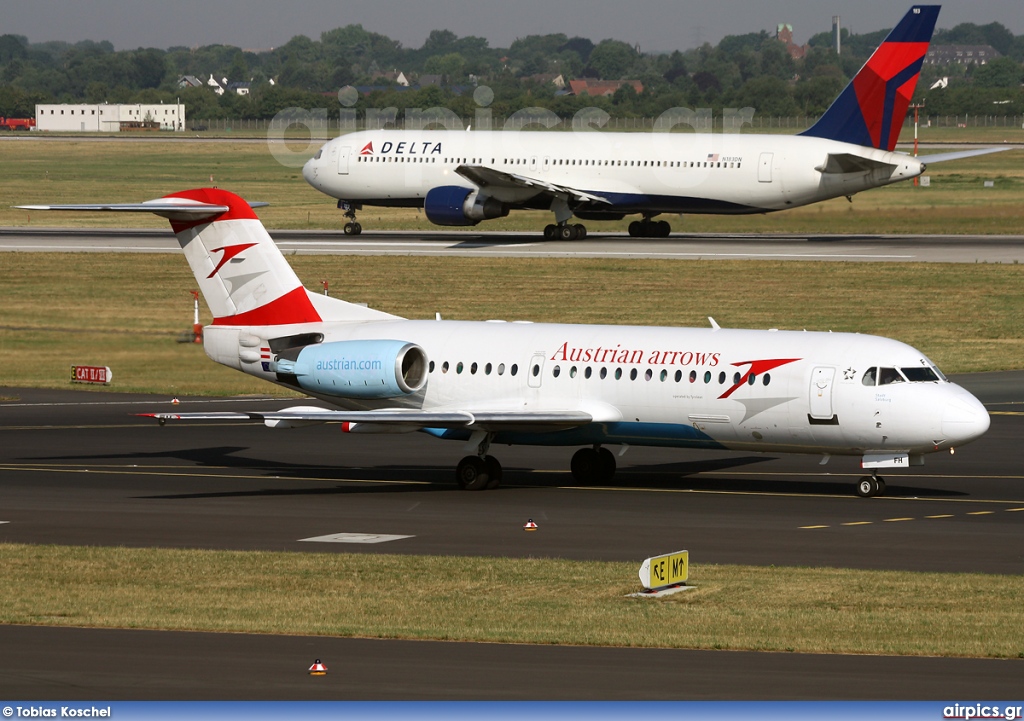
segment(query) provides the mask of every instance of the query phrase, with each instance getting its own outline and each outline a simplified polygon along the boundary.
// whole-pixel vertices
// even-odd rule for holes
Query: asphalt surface
[[[667,239],[634,239],[611,233],[593,232],[583,241],[543,241],[539,227],[537,233],[505,233],[474,230],[458,231],[406,231],[374,232],[370,228],[357,237],[345,236],[339,231],[270,231],[279,247],[287,253],[321,255],[438,255],[454,257],[541,257],[689,259],[748,259],[867,262],[1024,263],[1024,236],[831,235],[693,234],[677,232]],[[17,228],[0,228],[0,251],[43,252],[101,252],[176,253],[181,251],[170,230],[143,229]],[[685,230],[685,220],[672,222],[675,230]],[[601,225],[590,224],[593,231]]]
[[[888,496],[867,500],[852,496],[852,484],[861,475],[855,459],[835,458],[822,468],[816,458],[630,448],[612,487],[576,487],[566,471],[571,449],[492,448],[507,470],[502,489],[477,493],[457,491],[452,474],[462,446],[415,434],[399,436],[344,436],[335,425],[282,432],[251,425],[159,425],[133,414],[161,410],[267,409],[286,403],[256,399],[184,399],[175,407],[167,397],[0,388],[0,485],[0,542],[469,555],[534,556],[641,561],[647,556],[688,547],[693,562],[800,565],[1020,574],[1024,569],[1024,472],[1020,467],[1019,439],[1024,436],[1024,372],[958,377],[991,409],[993,426],[984,438],[952,455],[929,456],[925,466],[888,476]],[[0,627],[0,696],[36,698],[551,698],[927,698],[1019,696],[1022,662],[625,649],[598,649],[16,627]],[[301,540],[338,533],[410,535],[377,544],[326,543]],[[317,656],[339,668],[315,686],[304,671]],[[520,530],[529,517],[541,527],[531,535]]]

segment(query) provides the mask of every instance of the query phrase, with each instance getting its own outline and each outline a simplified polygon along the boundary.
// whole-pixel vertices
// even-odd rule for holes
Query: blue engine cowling
[[[446,226],[472,226],[483,220],[507,216],[509,212],[508,206],[493,197],[481,196],[479,191],[459,186],[441,186],[429,189],[424,200],[424,210],[427,217],[434,224]]]
[[[428,362],[426,354],[420,346],[405,341],[393,340],[361,340],[332,342],[307,346],[298,351],[294,359],[279,357],[274,368],[282,381],[286,379],[311,392],[347,398],[372,399],[394,398],[414,393],[422,389],[426,383]]]

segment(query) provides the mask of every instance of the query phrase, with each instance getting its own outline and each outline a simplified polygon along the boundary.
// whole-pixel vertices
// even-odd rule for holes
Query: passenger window
[[[712,375],[710,371],[706,371],[704,375],[704,380],[705,384],[709,384],[711,381]]]
[[[570,378],[575,378],[577,374],[577,367],[573,366],[570,370]]]
[[[879,368],[878,384],[879,386],[895,383],[904,382],[903,378],[895,368]]]
[[[591,367],[586,367],[584,374],[584,375],[586,379],[590,379],[592,374],[592,370]]]
[[[449,369],[449,364],[446,360],[442,365],[442,373],[447,373]]]
[[[720,372],[718,379],[719,384],[724,384],[726,379],[726,373],[724,372]]]
[[[513,364],[510,369],[510,374],[513,376],[517,375],[518,368],[517,364]]]
[[[668,370],[662,370],[660,374],[660,381],[665,382],[667,378],[668,374]],[[678,382],[678,377],[676,378],[677,382]],[[677,373],[678,375],[678,370]]]
[[[695,382],[697,378],[697,374],[695,370],[691,370],[690,374],[689,375],[689,380],[690,384]]]
[[[505,365],[503,363],[498,365],[497,371],[499,376],[503,375],[505,369]]]
[[[633,368],[635,369],[631,369],[630,374],[630,380],[635,381],[637,377],[637,369]]]
[[[457,374],[461,374],[464,370],[464,366],[462,362],[458,362],[456,369]]]
[[[763,382],[762,380],[764,386],[768,386],[770,382],[771,378],[770,374],[766,373],[763,378]]]
[[[471,364],[470,370],[471,374],[475,375],[478,369],[478,364],[475,362]]]
[[[553,377],[557,378],[560,374],[560,368],[557,364],[553,367],[552,374],[553,372]],[[536,373],[533,374],[536,375]]]
[[[491,363],[487,363],[485,367],[485,373],[486,375],[490,375],[492,371],[492,365]]]
[[[754,385],[756,381],[756,374],[751,373],[748,377],[748,385]]]
[[[864,374],[862,378],[862,384],[866,386],[876,386],[877,368],[873,367],[867,370]]]
[[[741,379],[741,374],[738,372],[736,372],[733,377],[733,383],[734,385],[738,385],[740,383]]]
[[[433,373],[435,369],[435,362],[430,360],[429,365],[429,373]]]
[[[620,380],[622,376],[622,369],[620,368],[616,368],[615,373],[615,378],[616,380]]]
[[[536,378],[539,374],[540,370],[540,366],[536,364],[535,364],[532,369],[532,375]]]
[[[607,374],[607,369],[603,367],[602,367],[599,374],[600,379],[604,380],[606,378]]]

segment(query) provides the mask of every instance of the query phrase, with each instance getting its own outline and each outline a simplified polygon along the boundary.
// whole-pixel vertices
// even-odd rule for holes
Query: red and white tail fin
[[[151,212],[169,219],[206,302],[214,317],[213,325],[246,326],[267,326],[329,321],[381,320],[396,317],[379,311],[307,291],[259,220],[249,203],[233,193],[215,188],[204,188],[173,193],[161,199],[135,204],[21,206],[36,209],[126,212]]]

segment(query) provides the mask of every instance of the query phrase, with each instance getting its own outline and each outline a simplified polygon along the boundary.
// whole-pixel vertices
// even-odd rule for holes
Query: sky
[[[596,41],[610,37],[639,45],[643,51],[660,52],[696,47],[704,42],[717,43],[724,35],[773,30],[781,22],[794,27],[794,39],[801,44],[817,32],[830,30],[832,15],[841,15],[843,25],[857,34],[892,27],[911,5],[882,0],[623,0],[599,3],[582,0],[297,0],[171,0],[141,3],[136,0],[0,0],[0,32],[25,35],[33,42],[50,41],[109,40],[118,49],[225,44],[250,49],[267,49],[281,45],[297,34],[317,39],[323,31],[354,23],[400,41],[406,47],[420,47],[431,29],[449,29],[459,36],[474,35],[487,38],[492,47],[507,47],[518,37],[559,32]],[[1024,34],[1024,11],[1019,0],[951,0],[944,4],[937,26],[948,28],[965,21],[983,24],[998,21],[1017,34]]]

